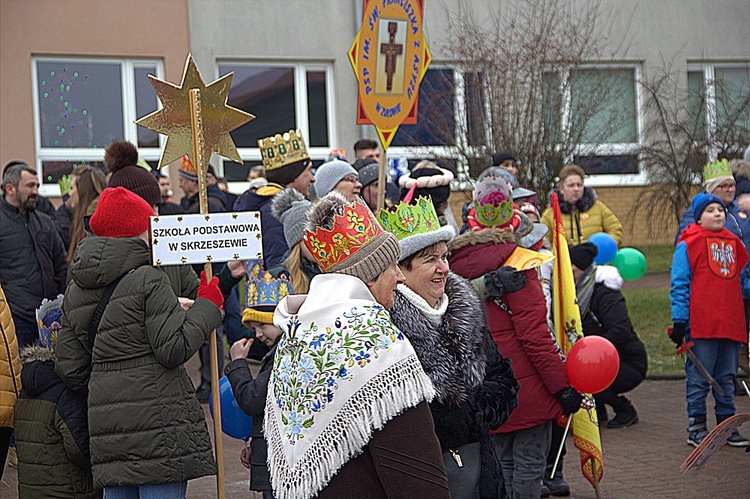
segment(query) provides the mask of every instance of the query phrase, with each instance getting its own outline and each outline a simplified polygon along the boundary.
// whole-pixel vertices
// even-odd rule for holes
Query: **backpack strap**
[[[141,265],[132,268],[120,276],[108,285],[103,294],[92,317],[88,332],[89,346],[92,351],[94,343],[102,317],[110,299],[115,289],[122,279],[127,275],[132,273]]]

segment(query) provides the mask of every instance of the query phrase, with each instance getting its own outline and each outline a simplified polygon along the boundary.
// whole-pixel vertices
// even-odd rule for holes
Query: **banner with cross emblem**
[[[379,2],[374,0],[364,0],[363,21],[359,32],[349,51],[349,57],[359,83],[357,124],[373,124],[376,128],[384,149],[388,147],[400,124],[415,124],[417,120],[419,86],[432,59],[424,37],[423,24],[424,0],[407,0]]]

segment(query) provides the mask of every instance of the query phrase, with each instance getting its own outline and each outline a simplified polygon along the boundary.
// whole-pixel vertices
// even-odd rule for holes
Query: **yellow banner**
[[[511,254],[503,265],[511,266],[517,270],[526,270],[539,267],[554,259],[554,256],[541,253],[518,246]]]
[[[556,340],[565,356],[575,342],[583,336],[581,320],[567,241],[565,236],[559,204],[556,194],[552,194],[554,226],[552,241],[554,253],[556,257],[553,269],[553,308]],[[593,397],[591,394],[584,394],[584,407],[573,415],[572,430],[575,446],[580,450],[581,467],[584,477],[596,487],[594,475],[594,464],[596,468],[596,483],[600,481],[603,475],[603,459],[599,428]]]

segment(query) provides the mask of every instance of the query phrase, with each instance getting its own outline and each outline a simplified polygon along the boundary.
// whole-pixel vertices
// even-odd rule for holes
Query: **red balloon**
[[[569,351],[566,360],[566,369],[570,383],[578,392],[595,394],[604,390],[610,386],[615,379],[619,370],[620,360],[616,349],[610,341],[600,336],[589,336],[577,340]]]

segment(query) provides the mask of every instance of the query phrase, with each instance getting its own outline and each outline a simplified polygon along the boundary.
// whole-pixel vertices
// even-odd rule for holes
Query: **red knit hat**
[[[90,226],[95,236],[116,238],[135,237],[149,229],[150,217],[154,215],[152,207],[140,196],[123,187],[105,188],[100,195],[96,209],[90,220]]]

